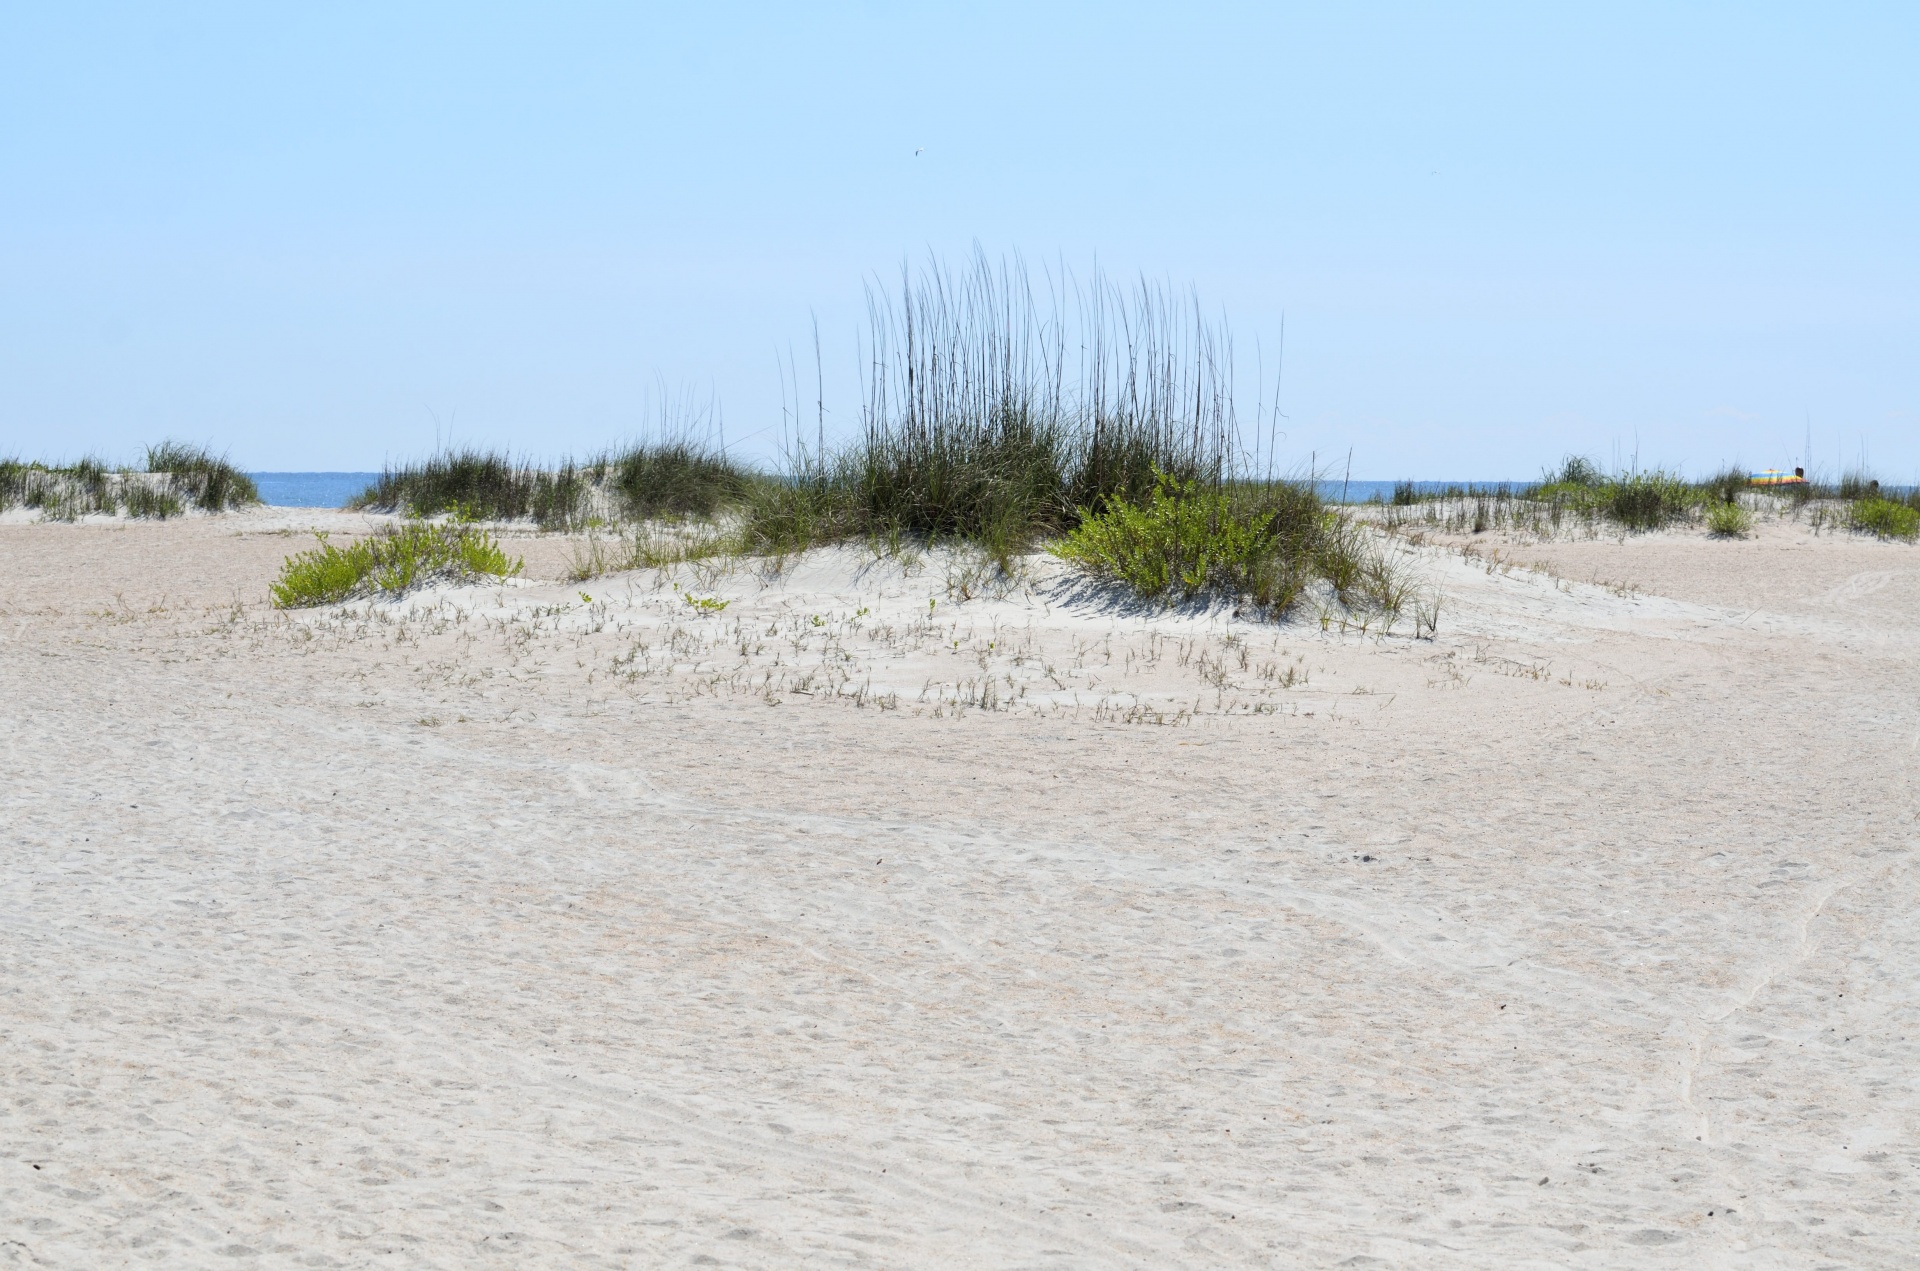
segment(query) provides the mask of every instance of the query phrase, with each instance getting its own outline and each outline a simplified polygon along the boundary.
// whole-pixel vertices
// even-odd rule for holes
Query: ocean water
[[[1323,480],[1316,483],[1316,491],[1324,501],[1359,504],[1375,501],[1390,502],[1398,481]],[[1465,481],[1412,481],[1415,491],[1425,494],[1437,494],[1447,490],[1468,487],[1491,489],[1505,484],[1516,488],[1533,482]]]
[[[338,508],[376,482],[381,474],[374,472],[255,472],[248,474],[258,487],[263,503],[272,506],[327,508]]]

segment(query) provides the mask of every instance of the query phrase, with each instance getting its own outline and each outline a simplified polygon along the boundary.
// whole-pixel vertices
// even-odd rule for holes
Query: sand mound
[[[794,561],[564,581],[566,542],[526,539],[530,579],[282,615],[265,608],[265,581],[311,527],[364,531],[368,518],[277,512],[156,524],[0,526],[0,627],[3,1018],[0,1249],[22,1265],[902,1265],[1903,1266],[1920,1240],[1905,1193],[1920,1155],[1914,768],[1920,757],[1920,558],[1913,549],[1774,528],[1742,544],[1688,537],[1413,550],[1440,621],[1430,640],[1310,601],[1280,626],[1213,609],[1148,611],[1033,557],[1007,579],[962,554],[815,553]]]

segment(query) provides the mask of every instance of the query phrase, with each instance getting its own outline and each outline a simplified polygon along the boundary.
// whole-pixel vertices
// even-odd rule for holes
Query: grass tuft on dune
[[[382,592],[399,593],[434,580],[470,581],[479,577],[512,577],[523,569],[523,560],[508,557],[490,533],[464,522],[436,523],[415,520],[396,526],[386,526],[369,537],[343,547],[328,542],[325,534],[318,535],[320,546],[288,558],[270,589],[275,605],[282,608],[311,607]]]

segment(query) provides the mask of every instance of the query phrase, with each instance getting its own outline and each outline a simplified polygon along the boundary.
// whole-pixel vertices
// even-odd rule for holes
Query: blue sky
[[[1256,342],[1270,365],[1285,315],[1284,452],[1375,478],[1527,478],[1568,452],[1701,470],[1799,461],[1810,429],[1819,468],[1867,461],[1898,481],[1920,474],[1920,6],[1716,4],[729,6],[342,4],[300,6],[62,4],[0,8],[0,455],[129,457],[161,435],[208,441],[254,469],[362,469],[431,451],[437,436],[545,455],[588,452],[644,430],[661,387],[718,395],[733,445],[770,458],[780,429],[779,357],[821,324],[830,422],[852,424],[863,282],[911,257],[984,249],[1189,283],[1231,323],[1251,421]]]

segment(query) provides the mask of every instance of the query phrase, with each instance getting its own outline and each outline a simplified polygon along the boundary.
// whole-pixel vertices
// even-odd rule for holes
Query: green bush
[[[1871,533],[1883,538],[1911,541],[1920,536],[1920,509],[1882,497],[1863,499],[1852,504],[1849,513],[1849,524],[1856,532]]]
[[[1274,612],[1286,610],[1314,573],[1333,574],[1352,557],[1340,536],[1329,533],[1331,520],[1309,488],[1283,483],[1265,487],[1211,488],[1163,473],[1145,503],[1110,500],[1102,511],[1084,511],[1079,525],[1053,546],[1056,554],[1096,576],[1114,579],[1148,599],[1185,599],[1209,593],[1241,597]]]
[[[1707,513],[1707,522],[1710,535],[1718,537],[1744,537],[1752,529],[1752,515],[1746,508],[1735,502],[1722,502],[1711,505]]]
[[[270,589],[275,605],[284,608],[316,606],[376,592],[396,593],[437,578],[468,580],[478,576],[510,577],[519,573],[524,562],[507,557],[491,534],[462,522],[439,524],[417,521],[385,527],[374,535],[343,548],[332,545],[324,533],[317,535],[321,546],[289,557]]]

